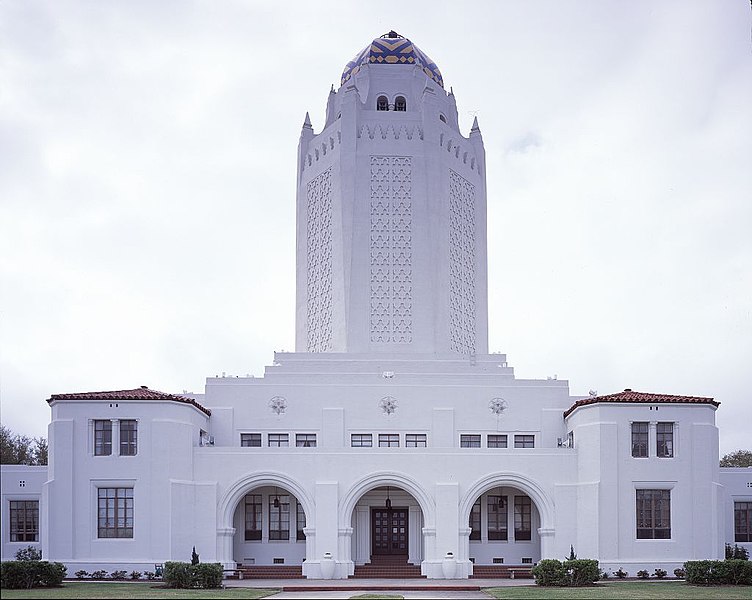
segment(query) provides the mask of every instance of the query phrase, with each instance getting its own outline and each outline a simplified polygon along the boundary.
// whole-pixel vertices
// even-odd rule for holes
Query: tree
[[[729,453],[723,456],[720,461],[720,467],[752,467],[752,451],[748,450],[737,450],[737,451]]]
[[[10,429],[0,424],[0,464],[41,465],[46,465],[48,456],[48,445],[47,441],[44,437],[32,438],[18,434],[14,434]]]

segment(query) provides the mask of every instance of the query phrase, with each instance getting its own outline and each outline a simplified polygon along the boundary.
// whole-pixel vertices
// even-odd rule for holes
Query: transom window
[[[670,513],[670,490],[638,489],[636,493],[636,539],[671,539]]]
[[[532,508],[531,499],[527,496],[514,496],[514,514],[515,540],[531,540]]]
[[[406,101],[404,97],[402,96],[397,96],[395,100],[394,109],[395,111],[404,112],[406,111]]]
[[[94,456],[108,456],[112,454],[112,420],[94,420]]]
[[[460,437],[460,448],[481,448],[481,436],[478,434],[462,434]]]
[[[488,494],[487,499],[488,518],[487,525],[488,540],[508,540],[508,525],[507,502],[506,496]]]
[[[734,502],[734,509],[735,537],[735,542],[752,542],[752,502]]]
[[[242,447],[261,447],[262,443],[262,433],[241,433],[240,435]]]
[[[9,501],[10,523],[10,542],[35,542],[39,541],[39,502],[36,500],[25,500],[21,501]]]
[[[245,499],[245,541],[260,541],[262,538],[262,498],[261,494],[246,494]]]
[[[508,443],[507,439],[507,435],[493,434],[489,434],[487,437],[487,448],[507,448]]]
[[[478,498],[471,508],[471,511],[469,517],[469,527],[471,531],[469,538],[471,540],[481,540],[481,498]]]
[[[535,448],[535,435],[514,435],[514,448]]]
[[[137,420],[119,420],[120,430],[120,438],[119,442],[120,448],[120,455],[129,456],[133,456],[137,454]]]
[[[388,111],[388,101],[387,97],[382,95],[378,97],[376,104],[376,110],[379,111]]]
[[[351,434],[351,447],[372,447],[373,443],[372,434]]]
[[[674,423],[670,422],[660,422],[656,424],[656,455],[659,457],[668,458],[673,457],[674,453],[673,441],[674,433]]]
[[[270,522],[269,529],[269,540],[289,540],[290,532],[290,504],[288,495],[276,495],[269,495],[269,518]]]
[[[649,424],[646,422],[633,422],[631,426],[632,457],[648,457],[648,430]]]
[[[317,443],[316,434],[296,434],[296,447],[316,447]]]
[[[405,447],[427,447],[427,434],[406,434]]]
[[[399,447],[399,434],[379,434],[379,447]]]
[[[268,436],[268,447],[289,447],[289,434],[285,433],[281,434],[277,434],[270,433]]]
[[[116,487],[118,488],[98,488],[98,538],[133,538],[134,514],[134,503],[133,488]]]

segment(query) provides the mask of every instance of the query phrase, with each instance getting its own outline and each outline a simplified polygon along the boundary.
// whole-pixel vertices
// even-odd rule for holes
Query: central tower
[[[338,91],[331,89],[327,104],[325,127],[315,135],[307,114],[299,142],[297,180],[297,244],[296,351],[304,352],[389,353],[393,355],[487,354],[487,284],[485,151],[476,119],[467,138],[460,133],[454,93],[444,91],[443,79],[436,64],[407,39],[392,31],[374,40],[346,65]]]

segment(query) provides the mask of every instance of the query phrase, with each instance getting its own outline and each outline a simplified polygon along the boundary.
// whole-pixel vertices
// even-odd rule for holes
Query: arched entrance
[[[313,504],[303,488],[284,474],[276,473],[259,473],[244,477],[230,487],[221,500],[218,513],[219,520],[218,535],[218,558],[228,568],[262,566],[284,566],[300,567],[309,553],[308,549],[312,547],[315,530],[306,523],[313,523]]]
[[[422,563],[426,557],[425,531],[431,526],[434,512],[432,500],[416,482],[404,476],[391,473],[377,473],[369,476],[354,486],[343,500],[340,513],[344,528],[351,533],[351,540],[347,547],[351,575],[367,577],[392,576],[402,574],[406,577],[421,575]]]
[[[462,558],[474,564],[473,572],[477,574],[480,566],[532,566],[545,556],[553,531],[551,527],[553,512],[553,506],[547,495],[537,483],[526,477],[516,474],[493,474],[474,484],[462,500],[460,514],[461,522],[468,525],[465,530],[466,540],[461,546]]]

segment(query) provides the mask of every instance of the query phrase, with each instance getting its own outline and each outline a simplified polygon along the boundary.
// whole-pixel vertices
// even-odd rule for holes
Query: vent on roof
[[[626,388],[625,387],[624,392],[631,392],[634,391],[630,388]]]

